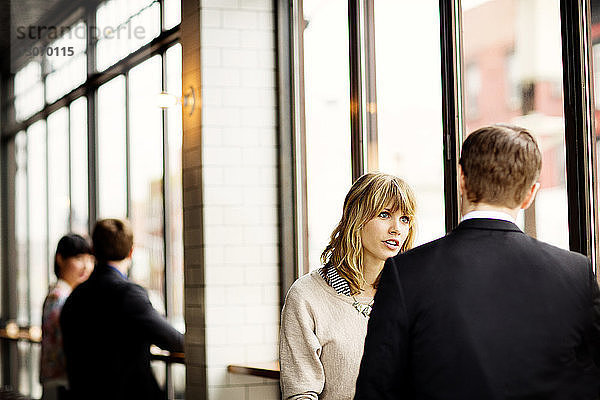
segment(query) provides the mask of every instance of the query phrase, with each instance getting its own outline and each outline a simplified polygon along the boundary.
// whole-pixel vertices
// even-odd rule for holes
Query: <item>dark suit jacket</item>
[[[600,381],[598,345],[600,341],[600,295],[588,259],[579,254],[563,250],[530,238],[511,222],[489,219],[471,219],[463,222],[447,236],[390,259],[385,264],[368,327],[364,354],[357,383],[356,399],[466,399],[483,400],[506,399],[597,399]]]
[[[75,289],[65,303],[60,318],[69,381],[74,398],[79,400],[98,399],[161,399],[165,397],[160,389],[151,370],[149,348],[152,343],[168,351],[183,352],[183,335],[176,330],[152,307],[145,289],[127,280],[116,270],[105,265],[97,265],[90,278]]]

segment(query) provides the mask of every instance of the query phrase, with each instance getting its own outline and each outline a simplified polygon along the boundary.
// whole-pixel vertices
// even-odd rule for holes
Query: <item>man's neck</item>
[[[518,213],[520,209],[519,207],[515,208],[510,208],[501,206],[486,204],[488,203],[469,203],[463,205],[463,216],[473,211],[485,211],[498,212],[510,215],[514,221],[517,219]]]
[[[127,258],[122,260],[116,261],[109,261],[105,263],[113,267],[123,274],[123,275],[127,276],[128,271],[130,266],[130,260],[131,259]]]

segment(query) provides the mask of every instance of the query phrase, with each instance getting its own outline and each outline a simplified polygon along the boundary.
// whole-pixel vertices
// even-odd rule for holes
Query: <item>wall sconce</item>
[[[184,109],[188,111],[188,115],[192,115],[195,109],[195,92],[193,87],[189,87],[185,94],[180,98],[174,95],[168,93],[162,90],[157,96],[156,101],[157,106],[162,109],[167,109],[174,106],[178,105],[182,105]]]

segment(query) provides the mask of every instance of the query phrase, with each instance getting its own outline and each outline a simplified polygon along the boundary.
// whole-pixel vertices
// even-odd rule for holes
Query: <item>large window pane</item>
[[[166,202],[167,208],[165,215],[167,219],[167,272],[166,276],[168,291],[168,319],[180,332],[185,332],[184,309],[184,286],[183,243],[182,164],[182,107],[172,107],[167,110],[167,128],[166,132],[168,147],[168,170],[164,177],[167,181]],[[181,45],[177,44],[168,49],[165,55],[166,59],[166,91],[178,97],[182,96],[182,50]],[[180,399],[184,398],[185,390],[185,378],[186,370],[184,365],[172,364],[171,369],[171,380],[175,398]]]
[[[32,125],[27,131],[28,186],[29,224],[28,247],[29,265],[30,324],[41,326],[41,316],[43,303],[48,287],[49,264],[47,254],[47,209],[46,142],[46,122],[42,120]]]
[[[16,265],[16,274],[17,318],[17,323],[21,325],[25,325],[29,323],[29,311],[28,278],[27,270],[28,260],[28,224],[27,220],[28,216],[27,175],[27,134],[23,131],[17,134],[15,138],[15,155],[16,163],[15,186],[15,235],[17,252]]]
[[[167,30],[173,28],[181,22],[181,0],[164,0],[163,5],[163,11],[164,29]]]
[[[133,255],[133,266],[130,272],[133,279],[148,289],[153,305],[158,309],[164,311],[164,243],[163,220],[163,135],[162,110],[156,106],[156,97],[162,90],[162,62],[160,56],[155,56],[131,70],[129,76],[130,170],[130,185],[131,201],[130,218],[134,234],[135,248]]]
[[[314,269],[320,266],[320,255],[329,241],[330,234],[341,217],[343,200],[352,183],[350,145],[348,23],[347,2],[339,1],[305,0],[303,4],[306,27],[304,31],[304,74],[305,96],[306,146],[307,187],[309,250],[309,269]]]
[[[375,0],[376,78],[377,82],[378,153],[380,171],[396,175],[407,181],[415,191],[418,203],[418,228],[417,244],[426,242],[443,235],[445,231],[442,128],[439,21],[439,4],[435,2],[417,2],[409,0]],[[418,62],[405,62],[408,60],[418,60]],[[403,40],[409,37],[413,40]]]
[[[87,123],[87,100],[84,96],[72,102],[70,106],[70,134],[71,192],[70,196],[71,214],[71,231],[81,234],[87,234],[88,230],[88,150]]]
[[[86,26],[82,21],[75,25],[61,37],[48,45],[45,51],[46,66],[47,70],[46,85],[46,100],[50,103],[56,100],[73,89],[85,82],[87,75],[86,43],[87,37]]]
[[[101,4],[97,9],[96,20],[98,30],[101,34],[96,46],[96,67],[99,72],[103,70],[149,42],[160,34],[161,27],[160,14],[160,6],[157,1],[147,0],[110,0]]]
[[[467,133],[485,124],[502,122],[515,124],[530,129],[537,139],[542,152],[543,164],[540,179],[541,189],[533,206],[525,212],[522,224],[526,232],[539,239],[564,248],[568,248],[568,233],[563,106],[562,95],[562,64],[561,33],[559,0],[534,1],[520,0],[489,0],[485,1],[467,1],[463,3],[463,31],[464,65],[469,66],[466,70],[465,83],[467,88],[465,120]]]
[[[14,82],[15,108],[16,118],[18,122],[26,119],[42,109],[44,105],[44,87],[41,78],[41,66],[39,62],[32,61],[25,66],[15,74]]]
[[[126,110],[125,99],[125,77],[120,75],[98,88],[98,122],[97,142],[98,176],[98,218],[125,218],[127,214],[126,143],[125,114]]]
[[[167,110],[167,120],[168,158],[169,162],[166,176],[168,185],[166,215],[168,219],[169,230],[167,234],[167,241],[169,245],[168,262],[168,270],[170,297],[169,301],[170,307],[168,311],[170,321],[181,331],[185,331],[184,319],[183,284],[184,280],[183,255],[183,246],[182,161],[181,157],[182,143],[182,107],[172,107]],[[166,91],[180,98],[182,94],[182,45],[178,44],[166,50]]]
[[[49,237],[49,262],[52,264],[55,249],[59,239],[69,231],[69,134],[68,129],[69,117],[67,108],[63,107],[49,116],[47,120],[48,132],[48,178],[51,183],[48,187],[48,217],[49,225],[48,229]]]

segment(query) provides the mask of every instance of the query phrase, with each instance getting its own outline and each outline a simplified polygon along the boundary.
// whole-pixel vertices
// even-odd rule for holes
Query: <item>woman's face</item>
[[[405,215],[399,210],[393,213],[390,210],[392,206],[388,206],[377,215],[365,224],[361,231],[361,237],[363,249],[363,263],[382,263],[389,258],[398,254],[409,233],[410,223],[410,217]]]
[[[63,258],[59,255],[57,255],[57,260],[61,270],[61,278],[74,288],[81,283],[88,279],[94,267],[94,261],[93,256],[86,254],[82,254],[67,258]]]

